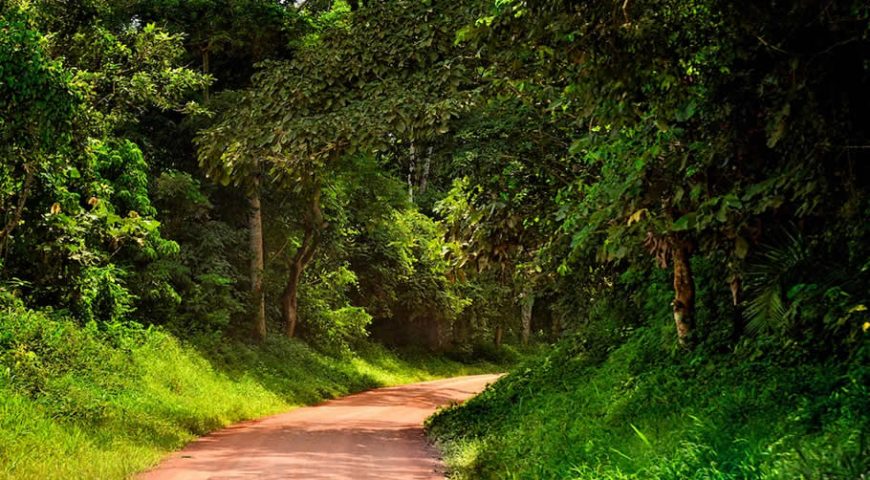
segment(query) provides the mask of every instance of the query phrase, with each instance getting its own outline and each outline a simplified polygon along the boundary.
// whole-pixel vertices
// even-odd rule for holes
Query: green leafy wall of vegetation
[[[436,146],[452,164],[467,167],[440,204],[446,222],[480,269],[512,267],[535,300],[535,330],[555,329],[562,337],[557,350],[515,371],[478,398],[435,416],[429,430],[446,447],[456,478],[506,479],[856,479],[870,476],[868,369],[870,262],[868,219],[868,115],[854,106],[868,104],[870,15],[867,2],[729,2],[716,0],[544,1],[489,1],[488,14],[459,31],[458,41],[479,55],[488,97],[454,123],[455,133]]]
[[[775,343],[768,344],[766,354],[754,348],[734,355],[700,350],[688,356],[672,349],[672,325],[661,323],[642,327],[603,358],[580,347],[574,338],[519,368],[464,405],[443,410],[427,422],[429,431],[444,451],[453,479],[554,479],[597,480],[653,479],[858,479],[870,472],[870,417],[866,408],[870,382],[869,351],[865,345],[847,361],[798,361],[793,351],[777,352]]]

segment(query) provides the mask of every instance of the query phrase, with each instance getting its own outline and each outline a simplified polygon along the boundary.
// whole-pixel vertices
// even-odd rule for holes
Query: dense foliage
[[[624,276],[614,287],[628,299],[602,299],[592,311],[589,326],[550,352],[516,369],[481,395],[461,406],[444,410],[428,421],[429,432],[443,446],[453,478],[464,479],[799,479],[862,479],[869,470],[867,435],[870,419],[866,413],[868,376],[867,346],[859,347],[848,360],[818,357],[803,349],[786,348],[774,338],[757,339],[725,352],[700,347],[690,355],[674,348],[673,327],[661,306],[671,293],[661,274],[640,284]],[[645,316],[659,309],[658,322]],[[631,308],[636,301],[644,307],[641,313]]]
[[[83,351],[141,349],[143,332],[163,332],[204,350],[273,349],[276,336],[299,337],[322,354],[350,362],[370,337],[393,346],[421,346],[463,359],[508,357],[504,344],[558,343],[555,351],[503,381],[480,399],[436,418],[433,429],[459,455],[476,454],[459,474],[487,477],[684,478],[689,470],[704,478],[847,478],[867,474],[866,456],[866,347],[870,320],[870,170],[870,7],[863,0],[731,3],[718,0],[470,0],[466,1],[94,0],[8,0],[0,4],[0,296],[4,315],[0,352],[9,394],[29,402],[114,387],[68,377],[60,365],[75,349],[56,355],[53,335],[77,338]],[[107,408],[82,393],[82,408]],[[44,327],[37,336],[19,316]],[[795,405],[776,405],[777,391]],[[119,383],[137,372],[115,371]]]

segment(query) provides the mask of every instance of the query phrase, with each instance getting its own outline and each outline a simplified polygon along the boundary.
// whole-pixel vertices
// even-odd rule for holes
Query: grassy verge
[[[83,327],[62,318],[54,318],[16,306],[0,313],[0,478],[31,479],[123,479],[156,463],[161,457],[199,435],[234,422],[280,412],[295,406],[378,386],[420,381],[445,376],[477,373],[499,369],[491,364],[467,365],[427,355],[398,355],[375,345],[367,345],[356,354],[339,358],[324,355],[297,341],[274,338],[259,346],[225,342],[202,350],[183,344],[165,332],[117,326],[113,328]]]
[[[429,433],[440,442],[454,479],[675,479],[870,479],[870,371],[866,345],[849,360],[784,359],[781,353],[736,355],[697,352],[689,355],[666,348],[669,331],[650,328],[636,332],[630,340],[602,359],[595,360],[567,345],[524,365],[466,404],[444,410],[428,421]]]

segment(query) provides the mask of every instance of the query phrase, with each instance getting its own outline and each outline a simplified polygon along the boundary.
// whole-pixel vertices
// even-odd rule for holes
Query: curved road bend
[[[261,479],[354,480],[376,479],[381,480],[444,479],[444,470],[435,450],[426,442],[421,423],[439,406],[471,397],[496,380],[499,375],[476,375],[373,390],[329,401],[319,405],[295,409],[287,413],[234,425],[196,440],[182,450],[171,455],[154,469],[139,476],[140,480]]]

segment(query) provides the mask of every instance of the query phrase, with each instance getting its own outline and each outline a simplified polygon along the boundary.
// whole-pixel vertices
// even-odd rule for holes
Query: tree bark
[[[419,185],[419,193],[422,194],[426,193],[428,186],[428,182],[431,166],[431,162],[432,152],[433,148],[430,146],[427,151],[427,155],[424,163],[420,180]]]
[[[285,329],[285,333],[288,338],[292,338],[295,336],[298,323],[298,286],[301,278],[302,268],[298,260],[294,260],[290,270],[289,278],[282,295],[282,312],[284,319]]]
[[[561,336],[562,330],[562,321],[561,323],[562,314],[558,313],[553,316],[552,326],[551,333],[551,341],[554,342],[558,341]]]
[[[736,274],[734,274],[729,283],[732,295],[732,328],[732,341],[736,343],[742,337],[745,327],[745,322],[740,304],[742,300],[740,295],[741,291],[741,278]]]
[[[8,239],[12,232],[20,223],[26,203],[29,197],[30,192],[34,179],[34,171],[36,167],[34,164],[24,163],[25,177],[15,210],[11,218],[0,232],[0,250],[5,251]]]
[[[678,241],[673,245],[674,285],[675,297],[672,303],[674,319],[679,343],[685,347],[691,347],[693,340],[692,336],[695,326],[695,287],[690,264],[689,244],[684,241]]]
[[[452,332],[453,342],[456,345],[463,345],[467,343],[469,335],[470,326],[468,317],[464,315],[460,315],[453,324]]]
[[[503,334],[503,326],[499,324],[499,325],[496,326],[494,338],[494,344],[496,348],[500,348],[502,344]]]
[[[255,186],[253,191],[249,196],[250,211],[249,220],[249,238],[251,254],[250,272],[251,280],[251,299],[252,303],[254,335],[259,340],[265,339],[266,335],[265,301],[263,281],[265,262],[261,207],[259,185],[259,176],[255,180]]]
[[[414,190],[416,167],[416,150],[415,146],[413,142],[411,142],[409,150],[409,170],[407,182],[408,184],[408,194],[411,201],[413,202],[414,198]]]
[[[210,40],[205,46],[201,48],[202,62],[202,69],[204,74],[210,74],[210,50],[212,46],[212,42]],[[205,84],[203,92],[203,99],[206,103],[209,101],[210,93],[209,85]]]
[[[323,217],[321,207],[321,190],[318,184],[313,190],[309,210],[306,216],[305,229],[302,243],[290,260],[288,280],[282,295],[282,311],[285,327],[285,333],[288,338],[294,338],[298,324],[298,287],[305,267],[313,257],[320,240],[321,231],[326,227]]]
[[[531,293],[527,293],[525,298],[523,298],[521,307],[522,325],[522,345],[528,345],[531,332],[531,324],[534,301],[534,295]]]

